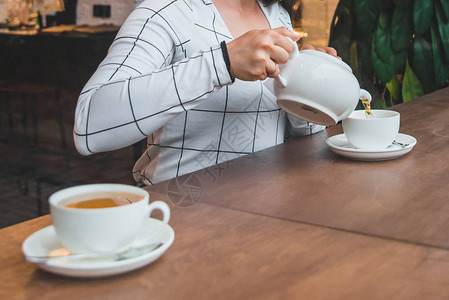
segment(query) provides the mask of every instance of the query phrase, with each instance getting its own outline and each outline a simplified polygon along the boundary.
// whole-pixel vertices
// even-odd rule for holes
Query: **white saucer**
[[[77,260],[72,261],[68,260],[55,260],[42,263],[37,263],[38,267],[50,272],[62,275],[76,277],[101,277],[119,274],[140,268],[151,263],[157,259],[170,247],[174,240],[174,230],[169,226],[156,219],[149,218],[145,223],[144,227],[137,240],[138,245],[139,240],[151,243],[163,243],[160,247],[136,257],[118,261],[109,261],[85,262]],[[51,225],[36,232],[27,238],[22,245],[22,251],[25,256],[46,256],[51,251],[63,247],[58,240],[53,226]]]
[[[411,151],[417,142],[416,138],[409,135],[399,133],[395,141],[404,145],[404,146],[393,144],[384,149],[378,150],[362,149],[358,149],[351,145],[344,134],[341,134],[330,137],[326,140],[326,142],[330,149],[335,153],[351,159],[357,160],[368,161],[378,161],[389,160],[397,158],[406,154]]]

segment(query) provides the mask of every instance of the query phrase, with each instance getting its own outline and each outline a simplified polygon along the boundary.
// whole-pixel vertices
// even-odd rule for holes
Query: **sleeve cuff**
[[[231,73],[231,64],[228,53],[227,46],[225,41],[222,41],[221,44],[220,44],[223,56],[223,59],[226,65],[227,70],[228,70],[229,75],[233,84],[235,81],[235,77],[234,79]]]

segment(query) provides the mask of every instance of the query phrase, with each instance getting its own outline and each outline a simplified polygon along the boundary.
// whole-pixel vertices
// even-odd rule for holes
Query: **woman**
[[[84,155],[126,147],[146,137],[148,148],[134,166],[133,174],[137,183],[150,184],[175,177],[244,155],[283,143],[286,128],[294,135],[305,135],[321,130],[322,126],[313,125],[286,115],[276,104],[272,90],[273,78],[279,75],[278,65],[286,62],[294,46],[287,38],[297,41],[300,37],[293,32],[290,19],[286,10],[277,1],[243,0],[146,0],[132,12],[121,28],[106,57],[86,85],[79,98],[75,116],[74,137],[77,150]],[[336,56],[336,50],[329,48],[324,51]]]

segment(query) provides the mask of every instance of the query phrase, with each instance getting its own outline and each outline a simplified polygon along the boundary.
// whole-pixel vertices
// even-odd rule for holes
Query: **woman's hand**
[[[231,64],[231,73],[233,77],[243,80],[248,81],[264,80],[268,77],[277,77],[279,74],[278,64],[282,64],[287,62],[289,58],[289,54],[293,49],[294,46],[287,37],[295,41],[299,40],[300,36],[284,27],[274,29],[258,30],[252,30],[235,39],[227,44],[228,52]]]
[[[338,58],[341,60],[341,56],[340,58],[337,54],[337,52],[334,48],[330,47],[327,47],[323,49],[324,48],[316,48],[309,44],[305,44],[302,48],[301,46],[301,50],[308,50],[310,49],[320,51],[328,54]]]
[[[294,46],[287,37],[296,42],[301,37],[297,33],[290,31],[284,27],[274,29],[258,30],[252,30],[235,39],[227,44],[229,58],[231,63],[231,73],[233,77],[243,80],[248,81],[264,80],[268,77],[276,78],[279,74],[278,64],[283,64],[287,62],[289,58],[289,54],[293,49]],[[341,59],[334,48],[330,47],[322,48],[316,48],[306,43],[300,50],[311,49],[320,51]]]

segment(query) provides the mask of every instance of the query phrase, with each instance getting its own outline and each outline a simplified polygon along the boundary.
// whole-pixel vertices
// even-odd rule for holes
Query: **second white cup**
[[[372,110],[373,117],[369,118],[365,115],[365,110],[356,110],[350,114],[347,118],[342,121],[343,131],[350,144],[359,149],[368,149],[377,150],[384,149],[391,145],[399,133],[400,123],[400,113],[392,110]]]

